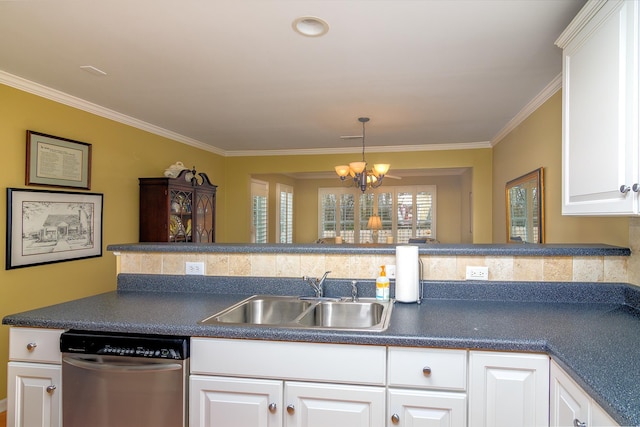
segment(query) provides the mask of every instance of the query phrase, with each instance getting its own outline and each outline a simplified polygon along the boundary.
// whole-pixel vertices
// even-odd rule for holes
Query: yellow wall
[[[629,219],[621,217],[578,217],[561,215],[562,173],[561,167],[562,147],[562,93],[558,91],[522,123],[493,148],[493,243],[506,243],[506,222],[505,187],[506,182],[544,166],[546,243],[599,243],[625,246],[629,246]]]
[[[0,316],[113,290],[116,284],[116,258],[105,250],[107,244],[134,242],[138,241],[138,177],[161,176],[166,167],[178,161],[190,166],[195,164],[198,170],[208,172],[213,183],[220,185],[222,195],[218,204],[224,205],[223,159],[219,156],[51,101],[0,84],[0,145],[2,149],[2,166],[0,170],[0,184],[4,193],[6,187],[25,188],[26,129],[36,131],[92,144],[93,154],[91,192],[104,194],[103,257],[9,270],[0,269]],[[8,357],[8,327],[2,325],[0,332],[0,400],[6,397],[6,365]],[[0,196],[0,258],[5,260],[6,218],[6,193]],[[30,189],[47,189],[30,185]]]
[[[250,180],[252,175],[261,174],[305,172],[322,172],[331,171],[336,164],[344,163],[346,154],[323,155],[231,157],[226,160],[226,208],[230,210],[226,215],[227,221],[225,225],[227,236],[227,242],[249,242],[251,232],[247,226],[250,222]],[[470,150],[436,151],[422,151],[406,153],[375,153],[367,154],[367,160],[372,163],[385,161],[391,164],[392,169],[447,168],[467,167],[472,169],[472,181],[470,185],[473,192],[473,222],[474,228],[473,243],[491,243],[492,233],[491,208],[492,210],[491,180],[492,158],[491,149],[475,149]],[[313,194],[297,192],[295,198],[303,197],[307,201],[317,206],[317,194]],[[311,237],[305,235],[304,239]]]

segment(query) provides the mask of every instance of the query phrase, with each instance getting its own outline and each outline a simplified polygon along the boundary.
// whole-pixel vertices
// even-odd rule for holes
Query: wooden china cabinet
[[[217,186],[212,184],[205,173],[198,173],[194,170],[185,169],[175,178],[164,177],[152,178],[139,178],[140,192],[140,199],[139,242],[215,242],[215,215]]]

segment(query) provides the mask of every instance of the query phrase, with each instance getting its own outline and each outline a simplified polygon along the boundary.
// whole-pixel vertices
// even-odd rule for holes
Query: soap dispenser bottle
[[[389,301],[389,280],[386,276],[385,266],[383,265],[379,268],[381,268],[379,277],[376,280],[376,299],[383,301]]]

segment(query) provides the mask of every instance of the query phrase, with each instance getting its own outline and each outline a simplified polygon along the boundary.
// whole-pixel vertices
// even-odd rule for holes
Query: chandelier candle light
[[[378,231],[383,228],[382,227],[381,218],[377,214],[371,215],[368,220],[368,224],[367,227],[372,230],[372,237],[373,243],[378,243]]]
[[[349,165],[342,165],[334,167],[336,172],[342,181],[346,180],[348,176],[351,176],[355,185],[364,193],[367,188],[376,188],[380,186],[386,173],[387,173],[391,164],[374,164],[373,169],[367,171],[367,164],[365,158],[365,125],[370,119],[367,117],[361,117],[357,120],[362,123],[362,161],[349,163]]]

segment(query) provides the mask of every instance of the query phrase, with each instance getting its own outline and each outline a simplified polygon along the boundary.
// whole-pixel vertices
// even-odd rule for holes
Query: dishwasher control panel
[[[183,337],[140,334],[114,333],[97,332],[89,331],[71,330],[62,334],[60,340],[60,349],[62,353],[102,355],[184,360],[189,357],[189,337]]]

